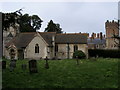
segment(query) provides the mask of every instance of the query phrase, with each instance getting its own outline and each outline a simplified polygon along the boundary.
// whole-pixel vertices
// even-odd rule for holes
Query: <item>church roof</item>
[[[39,33],[43,38],[49,45],[50,46],[52,46],[52,36],[54,35],[55,37],[56,33],[54,32],[39,32]]]
[[[52,46],[52,37],[54,34],[55,38],[55,43],[60,44],[68,44],[66,43],[73,44],[87,44],[87,36],[80,34],[57,34],[54,32],[39,32],[39,33],[49,46]],[[27,46],[35,36],[35,34],[38,32],[26,32],[28,33],[23,33],[17,34],[19,35],[14,38],[8,43],[7,43],[6,47],[7,45],[7,47],[13,43],[18,49],[27,47]]]
[[[56,37],[55,41],[56,40],[55,42],[59,44],[68,44],[66,43],[73,44],[87,44],[87,36],[86,35],[78,34],[57,34]]]
[[[19,35],[15,37],[5,46],[8,46],[12,44],[12,43],[18,48],[23,48],[27,46],[33,38],[35,33],[33,32],[29,33],[23,33],[17,34]]]

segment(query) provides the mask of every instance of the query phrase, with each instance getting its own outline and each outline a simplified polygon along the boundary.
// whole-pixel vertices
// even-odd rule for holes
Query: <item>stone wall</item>
[[[45,58],[47,55],[47,46],[45,42],[41,37],[42,36],[35,36],[33,39],[26,48],[24,54],[24,58],[35,59]],[[38,44],[39,46],[39,53],[35,53],[35,45]]]
[[[68,47],[67,49],[68,45],[66,44],[58,44],[58,52],[56,53],[56,57],[62,59],[64,59],[68,58]],[[88,58],[88,51],[87,44],[69,44],[69,49],[70,47],[69,54],[69,58],[72,59],[74,51],[74,45],[77,45],[78,46],[78,50],[82,50],[86,55]]]
[[[105,23],[106,33],[106,49],[117,49],[117,46],[115,42],[118,42],[118,40],[114,38],[112,38],[114,34],[115,35],[119,35],[118,22],[117,22],[113,20],[114,21],[108,21]]]

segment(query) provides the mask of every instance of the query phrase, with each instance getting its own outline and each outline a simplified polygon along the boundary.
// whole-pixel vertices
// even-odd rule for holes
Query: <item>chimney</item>
[[[100,39],[102,40],[103,39],[102,32],[100,32]]]
[[[92,33],[91,38],[92,39],[94,39],[94,33]]]
[[[112,20],[112,23],[114,23],[114,20]]]
[[[97,38],[99,38],[99,33],[97,33]]]
[[[94,33],[94,38],[96,38],[96,33]]]
[[[103,37],[105,38],[105,33]]]
[[[89,33],[87,33],[87,38],[89,38]]]

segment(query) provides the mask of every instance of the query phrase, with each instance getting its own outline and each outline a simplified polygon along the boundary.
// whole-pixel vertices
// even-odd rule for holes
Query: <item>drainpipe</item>
[[[67,57],[69,60],[69,52],[70,48],[69,47],[69,43],[67,43]]]

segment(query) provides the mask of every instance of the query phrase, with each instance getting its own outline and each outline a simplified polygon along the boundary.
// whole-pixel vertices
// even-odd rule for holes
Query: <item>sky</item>
[[[43,20],[41,28],[39,31],[43,32],[47,26],[48,22],[51,20],[53,20],[54,23],[59,23],[63,31],[67,33],[77,33],[81,32],[86,33],[90,33],[94,32],[97,33],[101,32],[105,33],[105,22],[108,20],[117,20],[118,18],[118,2],[18,2],[0,2],[1,6],[0,11],[5,12],[3,13],[9,12],[13,12],[20,9],[20,8],[24,8],[23,9],[22,13],[24,14],[27,13],[31,15],[37,15]]]

